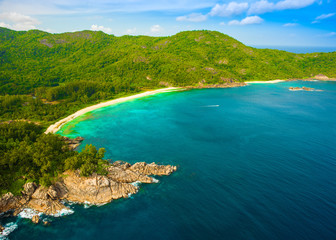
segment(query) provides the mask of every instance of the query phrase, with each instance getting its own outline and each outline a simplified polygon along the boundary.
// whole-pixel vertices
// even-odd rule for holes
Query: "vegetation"
[[[16,32],[5,28],[0,28],[0,106],[0,120],[19,119],[28,119],[41,122],[45,126],[83,107],[94,103],[147,89],[157,88],[170,85],[175,86],[187,86],[196,85],[200,82],[207,84],[235,81],[304,78],[321,73],[331,77],[336,77],[334,70],[336,66],[336,52],[330,53],[296,54],[283,51],[264,49],[257,49],[249,47],[226,35],[215,31],[194,31],[182,32],[170,37],[125,36],[117,37],[100,32],[85,31],[72,33],[52,34],[36,30]]]
[[[102,148],[97,151],[95,147],[91,145],[87,145],[81,153],[74,151],[70,151],[68,147],[61,136],[50,134],[43,134],[42,127],[32,123],[18,121],[0,124],[0,194],[10,191],[14,194],[19,194],[23,185],[27,182],[33,181],[42,185],[48,186],[57,180],[60,174],[67,170],[75,170],[80,169],[81,176],[88,176],[95,172],[102,174],[106,174],[105,166],[107,161],[103,160],[105,149]]]

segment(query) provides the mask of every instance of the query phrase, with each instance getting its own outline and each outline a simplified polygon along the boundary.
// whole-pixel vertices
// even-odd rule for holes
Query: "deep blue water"
[[[71,136],[83,136],[85,140],[83,145],[89,143],[106,148],[108,158],[132,162],[143,161],[178,165],[178,171],[170,176],[157,178],[161,181],[156,184],[143,184],[139,193],[128,199],[121,199],[100,207],[85,208],[80,205],[73,205],[74,214],[59,218],[53,218],[51,226],[34,225],[28,219],[7,219],[8,222],[18,221],[18,228],[9,235],[10,239],[174,239],[279,239],[283,240],[292,239],[336,239],[336,82],[289,82],[276,84],[255,84],[240,88],[196,90],[161,94],[101,109],[67,125],[62,133]],[[325,90],[322,92],[292,92],[287,89],[291,86],[305,86]]]
[[[309,47],[305,46],[258,46],[254,45],[253,47],[257,48],[266,49],[276,49],[291,52],[299,54],[302,53],[307,53],[324,52],[335,52],[336,50],[336,46],[332,47],[327,47],[313,46]]]

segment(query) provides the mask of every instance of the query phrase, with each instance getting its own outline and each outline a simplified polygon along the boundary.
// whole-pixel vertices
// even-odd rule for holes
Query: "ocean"
[[[297,240],[336,239],[336,82],[310,82],[296,81],[273,84],[251,84],[245,87],[226,89],[206,89],[166,93],[147,97],[96,110],[65,125],[59,133],[72,137],[81,136],[85,138],[81,148],[87,143],[106,148],[106,158],[134,163],[139,161],[178,165],[178,170],[170,176],[158,177],[159,183],[151,184],[142,184],[139,192],[127,199],[120,199],[102,206],[71,205],[72,214],[57,218],[49,217],[51,226],[35,225],[23,217],[6,219],[7,229],[13,227],[8,239],[71,239],[75,240],[92,239],[214,239]],[[288,87],[303,87],[310,87],[324,91],[289,91]]]
[[[333,46],[328,47],[314,46],[265,46],[253,45],[252,47],[258,48],[261,49],[274,49],[281,50],[294,53],[301,54],[307,53],[326,52],[335,52],[336,50],[336,46],[332,47]]]

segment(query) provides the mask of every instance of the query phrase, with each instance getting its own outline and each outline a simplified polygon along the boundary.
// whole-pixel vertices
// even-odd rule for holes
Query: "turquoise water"
[[[157,178],[161,181],[156,184],[143,184],[139,193],[128,199],[121,199],[100,207],[85,208],[81,205],[70,206],[76,213],[60,218],[53,218],[51,226],[34,225],[27,219],[7,219],[8,223],[18,221],[18,227],[8,236],[12,239],[193,239],[336,239],[336,82],[291,82],[275,84],[255,84],[240,88],[196,90],[161,94],[97,110],[64,127],[62,133],[72,137],[84,136],[84,144],[91,143],[107,149],[107,157],[116,160],[120,159],[131,162],[144,161],[178,165],[178,171],[170,176]],[[324,90],[320,92],[288,91],[289,86],[304,86]]]

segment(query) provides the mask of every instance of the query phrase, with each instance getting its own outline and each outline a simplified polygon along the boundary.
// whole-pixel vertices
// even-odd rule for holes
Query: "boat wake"
[[[206,105],[201,107],[209,107],[207,108],[215,107],[219,107],[221,105]]]

